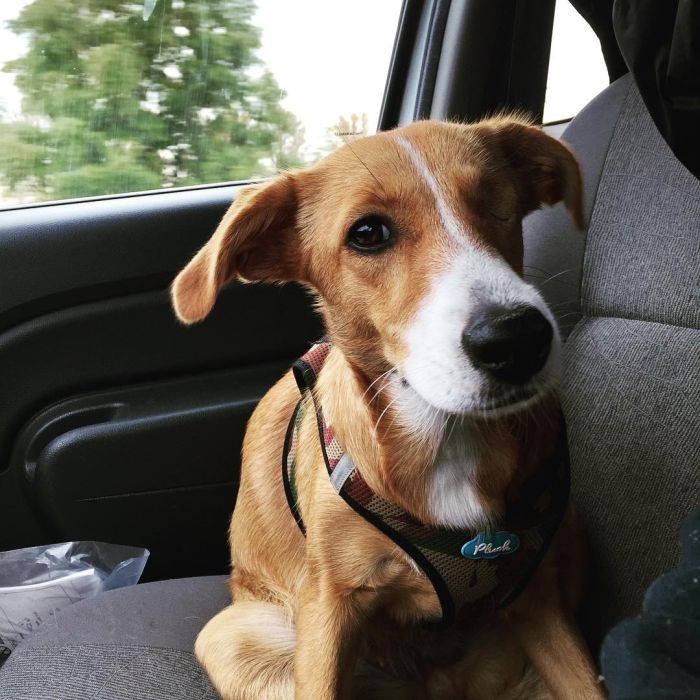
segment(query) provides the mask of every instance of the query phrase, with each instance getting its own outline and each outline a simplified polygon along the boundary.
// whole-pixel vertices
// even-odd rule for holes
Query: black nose
[[[462,344],[466,353],[476,367],[485,371],[495,378],[515,384],[522,384],[541,369],[548,358],[553,332],[551,324],[537,309],[531,306],[520,306],[515,308],[508,309],[501,307],[485,307],[476,313],[462,335]]]

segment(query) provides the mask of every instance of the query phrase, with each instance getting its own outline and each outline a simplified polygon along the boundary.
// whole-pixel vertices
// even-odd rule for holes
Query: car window
[[[350,5],[336,0],[125,0],[4,0],[0,7],[0,208],[25,203],[259,178],[312,162],[344,140],[375,131],[402,0],[355,0]]]
[[[544,124],[570,119],[586,104],[610,83],[599,41],[592,29],[571,4],[568,0],[556,0],[550,59],[543,118]]]

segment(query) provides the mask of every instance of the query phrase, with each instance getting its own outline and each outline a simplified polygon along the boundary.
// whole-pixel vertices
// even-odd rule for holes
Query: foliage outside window
[[[310,158],[304,149],[305,131],[296,116],[283,106],[285,93],[258,56],[262,31],[254,24],[256,4],[251,0],[23,0],[25,6],[7,26],[26,41],[26,53],[0,67],[15,76],[15,86],[22,94],[22,116],[3,116],[0,96],[0,199],[6,202],[52,200],[255,178],[303,165]],[[328,140],[317,156],[337,143],[330,123]],[[362,117],[347,115],[339,123],[362,123]],[[395,27],[386,27],[390,46]]]

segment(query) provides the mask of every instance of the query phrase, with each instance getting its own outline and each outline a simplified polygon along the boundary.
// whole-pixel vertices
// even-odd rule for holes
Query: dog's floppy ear
[[[582,203],[582,179],[579,165],[573,153],[565,143],[548,135],[540,128],[516,119],[497,118],[487,123],[492,136],[496,138],[502,152],[516,174],[522,194],[523,214],[527,214],[545,204],[552,205],[562,200],[577,227],[582,229],[584,225]]]
[[[218,293],[227,282],[236,277],[244,281],[286,281],[298,279],[300,274],[299,248],[295,229],[297,202],[295,175],[284,175],[268,183],[247,188],[240,191],[211,238],[195,255],[174,281],[171,290],[172,303],[177,317],[187,325],[202,320],[211,311]]]

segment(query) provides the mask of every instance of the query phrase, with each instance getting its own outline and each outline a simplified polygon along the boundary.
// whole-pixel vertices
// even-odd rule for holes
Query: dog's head
[[[577,162],[567,147],[521,119],[496,118],[472,125],[420,122],[348,144],[308,169],[241,191],[212,237],[173,282],[172,296],[176,314],[185,324],[199,321],[209,313],[221,288],[234,277],[246,281],[297,281],[315,289],[330,335],[362,377],[370,381],[385,371],[393,377],[399,402],[412,414],[429,407],[449,414],[515,411],[548,390],[556,379],[560,343],[554,319],[539,293],[522,279],[522,217],[530,211],[562,200],[577,224],[582,225],[581,178]]]

